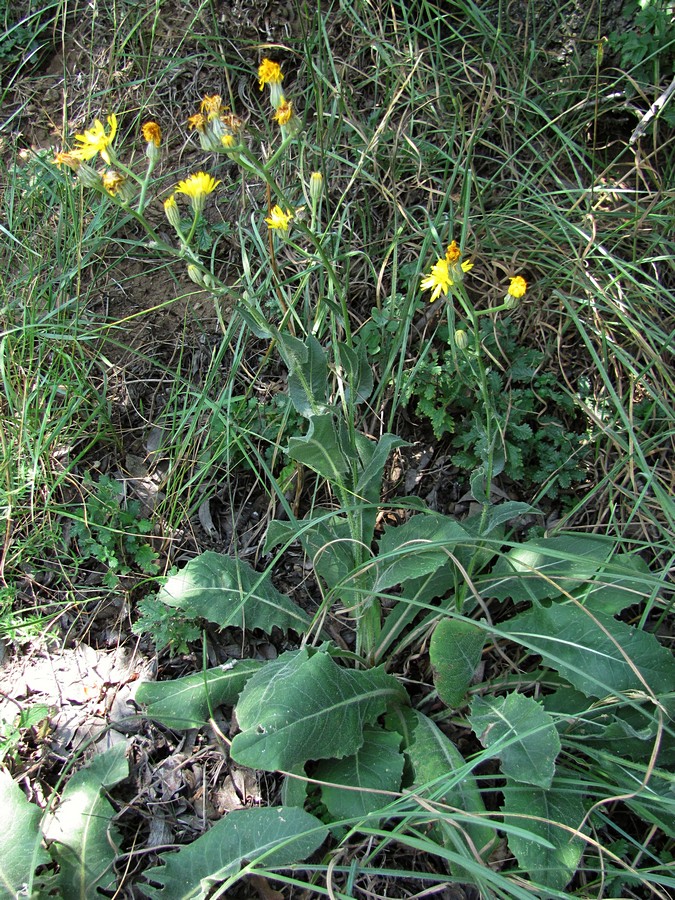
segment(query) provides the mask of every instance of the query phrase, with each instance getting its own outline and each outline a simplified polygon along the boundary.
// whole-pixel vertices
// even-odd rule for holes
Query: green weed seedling
[[[73,519],[70,533],[77,541],[80,558],[85,559],[95,559],[105,567],[104,583],[111,588],[118,587],[120,578],[138,571],[147,575],[155,575],[158,571],[158,555],[144,537],[152,531],[152,523],[140,515],[140,501],[130,500],[123,502],[123,485],[108,476],[102,475],[97,482],[84,483],[89,493],[85,502],[82,519]]]

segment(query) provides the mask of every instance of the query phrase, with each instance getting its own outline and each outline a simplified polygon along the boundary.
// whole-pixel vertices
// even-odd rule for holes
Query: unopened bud
[[[310,184],[309,189],[311,201],[314,205],[318,204],[323,192],[323,175],[319,172],[312,172],[310,178]]]
[[[164,210],[167,219],[176,231],[180,233],[180,215],[174,194],[173,194],[164,201]]]
[[[454,341],[457,348],[461,350],[465,350],[469,344],[469,338],[467,332],[461,329],[457,329],[454,334]]]
[[[188,264],[187,268],[187,272],[188,276],[194,283],[203,288],[207,286],[206,284],[204,275],[199,267],[193,264]]]

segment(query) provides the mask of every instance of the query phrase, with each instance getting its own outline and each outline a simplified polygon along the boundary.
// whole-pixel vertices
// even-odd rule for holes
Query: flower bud
[[[204,274],[199,267],[192,263],[187,265],[187,272],[188,276],[194,283],[203,288],[207,286],[206,283]]]
[[[169,222],[179,234],[181,233],[180,224],[180,215],[174,194],[173,194],[164,201],[164,209],[166,217]]]
[[[460,350],[464,350],[468,347],[469,343],[469,338],[467,332],[461,329],[457,329],[454,334],[454,340],[456,347]]]
[[[323,175],[319,172],[312,172],[310,178],[310,184],[309,188],[310,196],[313,205],[317,205],[323,193]]]

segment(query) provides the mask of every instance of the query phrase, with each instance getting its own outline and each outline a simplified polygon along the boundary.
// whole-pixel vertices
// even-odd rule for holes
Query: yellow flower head
[[[236,145],[237,141],[233,134],[226,133],[221,139],[221,143],[224,148],[228,150],[232,149]]]
[[[204,131],[207,124],[207,120],[205,116],[201,113],[197,113],[188,118],[187,122],[189,130],[195,129],[200,132]]]
[[[453,264],[459,261],[460,257],[460,251],[458,245],[454,239],[447,248],[446,254],[445,258],[449,264]]]
[[[284,77],[281,71],[281,66],[277,63],[265,58],[261,63],[258,70],[259,88],[261,92],[266,84],[274,85],[280,84]]]
[[[527,281],[521,276],[515,276],[510,279],[510,285],[507,291],[507,294],[514,298],[519,299],[523,297],[527,290]]]
[[[467,261],[460,263],[449,264],[447,258],[440,258],[432,268],[429,275],[425,277],[421,283],[421,290],[432,290],[430,301],[434,302],[442,293],[447,296],[449,289],[463,279],[463,274],[469,271],[473,268],[473,264]]]
[[[117,132],[117,115],[113,114],[107,117],[107,122],[110,127],[110,133],[106,134],[105,126],[97,118],[92,128],[79,135],[75,135],[75,139],[83,145],[73,150],[73,154],[82,160],[90,160],[99,153],[107,164],[111,164],[111,158],[109,148]]]
[[[277,107],[276,112],[273,118],[280,126],[288,125],[293,115],[292,102],[286,100],[282,94],[281,101]]]
[[[142,133],[143,137],[146,142],[154,144],[155,148],[160,146],[162,134],[160,126],[155,121],[148,121],[142,125]]]
[[[200,112],[208,121],[219,117],[222,111],[222,96],[216,94],[216,95],[205,95],[200,106]]]
[[[191,199],[205,196],[214,191],[218,184],[221,184],[220,180],[216,180],[209,174],[202,172],[198,172],[179,182],[176,192],[184,194]]]
[[[270,229],[283,230],[287,230],[293,218],[293,215],[289,209],[284,213],[280,206],[276,205],[272,209],[269,216],[264,220]]]
[[[70,170],[77,173],[83,161],[77,156],[71,153],[65,152],[58,152],[53,161],[54,164],[59,166],[64,165],[71,169]]]
[[[199,172],[189,176],[184,180],[179,182],[175,192],[183,194],[189,197],[194,212],[197,216],[203,210],[206,196],[215,190],[220,181],[215,179],[209,174],[203,172]]]

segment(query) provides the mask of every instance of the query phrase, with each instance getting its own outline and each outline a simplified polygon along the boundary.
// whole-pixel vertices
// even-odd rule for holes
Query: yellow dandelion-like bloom
[[[194,213],[199,214],[203,210],[206,196],[215,190],[221,180],[216,180],[209,174],[203,172],[199,172],[189,176],[184,180],[179,182],[175,192],[183,194],[189,197]]]
[[[287,230],[291,221],[293,220],[293,215],[290,210],[287,210],[285,214],[279,205],[275,205],[270,212],[270,216],[265,219],[266,224],[268,225],[270,229],[283,230]]]
[[[454,283],[449,273],[449,267],[446,259],[439,259],[437,263],[432,268],[430,274],[423,279],[421,286],[422,291],[432,290],[432,294],[430,299],[433,303],[442,293],[447,296],[449,289]]]
[[[217,94],[213,95],[205,95],[200,105],[200,111],[201,115],[206,117],[207,120],[211,120],[220,116],[223,109],[222,104],[222,97]]]
[[[160,126],[155,121],[148,121],[142,125],[142,133],[143,137],[146,142],[154,144],[155,147],[159,147],[161,142],[162,134]]]
[[[236,139],[234,135],[227,133],[221,138],[221,142],[222,146],[226,149],[232,149],[237,143]]]
[[[527,281],[521,276],[515,276],[510,279],[510,285],[507,291],[507,294],[514,298],[519,299],[523,297],[527,290]]]
[[[78,172],[82,162],[80,158],[71,153],[65,152],[58,152],[53,160],[53,163],[60,166],[63,165],[69,168],[74,172]]]
[[[281,101],[277,107],[276,112],[273,118],[280,126],[288,125],[293,115],[292,102],[287,100],[282,95]]]
[[[280,84],[284,77],[281,71],[281,65],[266,58],[261,61],[258,71],[259,87],[261,92],[266,84],[274,85],[275,84]]]
[[[441,258],[432,267],[430,274],[425,276],[421,284],[422,291],[429,290],[433,291],[430,300],[433,303],[442,293],[447,296],[449,289],[458,282],[462,280],[463,274],[469,271],[473,268],[473,264],[467,261],[463,262],[459,265],[456,264],[450,265],[446,258]]]
[[[460,251],[458,245],[454,239],[447,248],[445,258],[449,264],[453,264],[459,261],[460,257]]]
[[[189,130],[193,130],[195,129],[200,132],[204,131],[206,127],[207,123],[207,118],[201,113],[196,113],[188,118],[187,122]]]
[[[117,131],[117,116],[113,114],[107,117],[107,122],[110,128],[110,132],[106,134],[106,129],[100,120],[96,119],[92,128],[79,135],[75,135],[75,139],[83,145],[73,150],[73,154],[82,160],[90,160],[99,153],[106,163],[111,164],[111,158],[109,150]]]
[[[198,172],[179,182],[176,192],[186,195],[191,199],[198,197],[207,195],[214,191],[217,185],[221,183],[220,180],[216,180],[209,174],[202,172]]]

